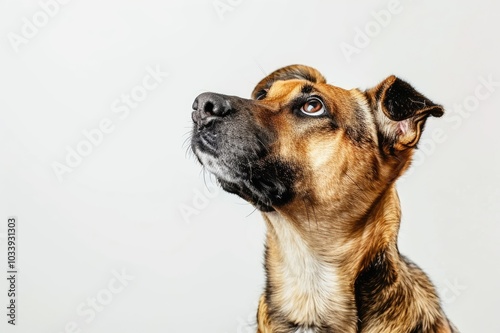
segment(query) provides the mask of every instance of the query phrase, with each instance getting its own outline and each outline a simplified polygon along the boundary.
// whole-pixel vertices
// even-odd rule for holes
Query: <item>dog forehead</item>
[[[299,94],[303,86],[308,85],[312,86],[313,83],[305,80],[297,79],[292,79],[290,80],[279,80],[274,82],[269,89],[267,93],[267,98],[278,99],[283,100],[290,96],[295,96]]]
[[[351,91],[325,83],[314,83],[306,80],[296,79],[290,80],[280,80],[275,82],[270,88],[265,99],[274,102],[278,101],[282,105],[295,99],[296,97],[301,96],[313,95],[318,96],[322,99],[330,113],[334,113],[340,117],[349,117],[355,108],[357,98],[355,96]]]
[[[317,94],[327,99],[343,98],[349,94],[348,90],[325,83],[316,83],[301,79],[291,79],[289,80],[278,80],[274,82],[267,92],[267,98],[282,100],[292,99],[301,94],[307,95],[308,94]]]

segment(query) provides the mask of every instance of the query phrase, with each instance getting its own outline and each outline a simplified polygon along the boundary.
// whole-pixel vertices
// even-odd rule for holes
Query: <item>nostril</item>
[[[206,116],[210,116],[223,117],[227,115],[231,110],[231,106],[230,102],[226,96],[213,93],[203,93],[194,99],[192,106],[193,110],[200,113],[199,117]]]
[[[207,101],[204,106],[204,110],[205,112],[210,114],[214,114],[214,105],[211,101]]]

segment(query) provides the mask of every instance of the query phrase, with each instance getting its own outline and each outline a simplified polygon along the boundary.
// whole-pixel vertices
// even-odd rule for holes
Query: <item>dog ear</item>
[[[320,72],[313,68],[307,66],[301,65],[292,65],[285,67],[281,68],[273,72],[259,82],[254,89],[252,93],[252,98],[257,99],[267,92],[275,81],[282,80],[289,80],[293,79],[306,80],[315,83],[326,83],[326,79],[322,75]]]
[[[371,104],[375,117],[378,128],[380,145],[391,152],[404,150],[415,147],[419,140],[426,121],[429,116],[440,117],[444,114],[444,110],[442,106],[434,103],[417,91],[408,83],[392,75],[386,79],[374,88],[370,89],[366,92]]]

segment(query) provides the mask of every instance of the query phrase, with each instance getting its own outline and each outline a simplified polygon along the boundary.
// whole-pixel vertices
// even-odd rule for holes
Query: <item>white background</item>
[[[377,32],[373,13],[388,9],[389,1],[252,1],[248,0],[194,1],[122,1],[75,0],[63,5],[35,34],[16,47],[8,40],[15,34],[21,37],[25,18],[33,23],[33,15],[44,24],[39,1],[5,0],[0,1],[0,267],[5,273],[7,216],[16,215],[19,220],[18,326],[6,325],[7,281],[0,273],[0,332],[237,332],[251,332],[257,301],[264,284],[262,264],[264,225],[258,212],[235,196],[215,190],[200,196],[212,182],[191,154],[186,153],[192,100],[201,92],[212,91],[248,97],[255,84],[274,69],[297,62],[318,68],[332,84],[345,88],[373,86],[392,73],[409,82],[429,98],[446,106],[447,117],[430,120],[422,139],[418,162],[398,186],[403,209],[399,248],[429,274],[439,290],[446,313],[463,332],[500,332],[498,316],[500,293],[500,220],[499,127],[500,86],[492,87],[488,97],[479,100],[474,96],[482,79],[500,82],[499,1],[400,1],[397,13]],[[53,169],[54,162],[66,164],[67,147],[74,149],[85,139],[82,131],[95,129],[107,117],[114,127],[70,173],[64,173],[60,182]],[[170,74],[125,118],[112,111],[112,104],[141,85],[148,70],[158,68]],[[371,27],[369,42],[348,58],[341,51],[342,42],[354,46],[357,32]],[[108,289],[114,278],[113,271],[124,271],[135,278],[114,295]],[[94,316],[77,314],[77,308],[91,309],[86,302],[97,297],[105,303]],[[223,3],[232,9],[221,13],[213,6]]]

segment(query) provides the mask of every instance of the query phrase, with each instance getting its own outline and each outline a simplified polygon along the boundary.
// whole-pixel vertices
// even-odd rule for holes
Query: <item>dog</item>
[[[326,83],[326,79],[316,69],[301,65],[293,65],[276,70],[258,83],[249,99],[213,93],[202,93],[193,102],[191,148],[199,161],[217,180],[225,191],[238,195],[261,211],[267,227],[265,251],[266,286],[259,302],[257,317],[257,333],[396,333],[458,332],[443,312],[435,288],[423,271],[398,251],[397,242],[401,213],[395,182],[408,167],[428,117],[441,117],[444,112],[443,107],[426,98],[409,84],[396,76],[390,76],[373,88],[363,91],[359,89],[346,90]]]

